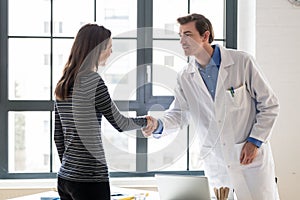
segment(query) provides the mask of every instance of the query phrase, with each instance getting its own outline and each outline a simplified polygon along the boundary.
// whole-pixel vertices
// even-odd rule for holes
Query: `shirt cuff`
[[[252,143],[259,148],[260,148],[261,144],[262,146],[262,141],[256,139],[251,137],[248,137],[247,141]]]
[[[159,118],[158,120],[158,126],[154,132],[152,134],[154,138],[160,138],[163,131],[163,124],[161,120]]]

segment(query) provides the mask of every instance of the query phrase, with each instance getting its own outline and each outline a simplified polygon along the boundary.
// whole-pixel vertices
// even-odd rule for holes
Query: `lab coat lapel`
[[[220,46],[219,46],[221,54],[221,64],[220,64],[218,77],[216,89],[215,99],[224,99],[226,90],[229,89],[224,87],[227,84],[225,84],[228,74],[227,69],[234,64],[234,62],[230,55],[225,51],[227,51],[224,47]]]
[[[223,129],[229,127],[224,127],[226,116],[226,109],[227,109],[225,97],[226,97],[226,90],[229,88],[226,88],[226,83],[228,75],[227,71],[234,62],[233,61],[231,57],[231,56],[226,54],[226,50],[220,46],[221,58],[221,64],[220,64],[218,77],[216,89],[215,99],[214,103],[216,120],[218,121],[218,127],[219,131],[223,132]]]

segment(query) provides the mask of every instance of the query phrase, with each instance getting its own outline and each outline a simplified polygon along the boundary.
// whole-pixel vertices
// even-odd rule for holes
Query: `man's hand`
[[[250,142],[246,142],[243,147],[241,153],[240,159],[240,163],[243,165],[247,165],[251,163],[252,163],[256,156],[258,151],[258,147],[254,145],[254,144]]]
[[[150,116],[146,116],[147,122],[147,126],[144,128],[142,128],[142,132],[144,136],[144,137],[148,137],[152,135],[152,134],[157,128],[158,124],[157,119],[153,118],[155,117]]]

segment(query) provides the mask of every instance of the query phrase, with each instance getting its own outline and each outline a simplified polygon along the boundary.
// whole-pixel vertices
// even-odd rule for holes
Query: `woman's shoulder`
[[[81,81],[80,82],[89,84],[94,83],[98,83],[99,81],[103,81],[102,77],[96,72],[90,72],[86,74],[81,77]]]

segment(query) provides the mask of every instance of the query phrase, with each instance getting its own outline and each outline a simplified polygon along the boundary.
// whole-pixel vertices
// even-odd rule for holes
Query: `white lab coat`
[[[175,98],[171,106],[162,119],[164,130],[163,134],[188,124],[191,118],[195,125],[196,131],[200,139],[201,152],[201,156],[204,160],[204,165],[205,173],[209,178],[211,187],[215,187],[228,186],[235,191],[238,200],[268,200],[279,199],[277,188],[275,181],[274,163],[269,141],[272,128],[279,111],[279,107],[278,100],[264,77],[251,56],[244,52],[227,49],[220,45],[221,59],[215,96],[215,100],[213,100],[193,60],[179,73],[177,80],[177,86],[175,90]],[[257,156],[251,164],[244,166],[240,165],[239,159],[242,148],[246,140],[250,136],[263,142],[262,146],[259,148]],[[230,87],[234,87],[234,97],[230,91]]]

